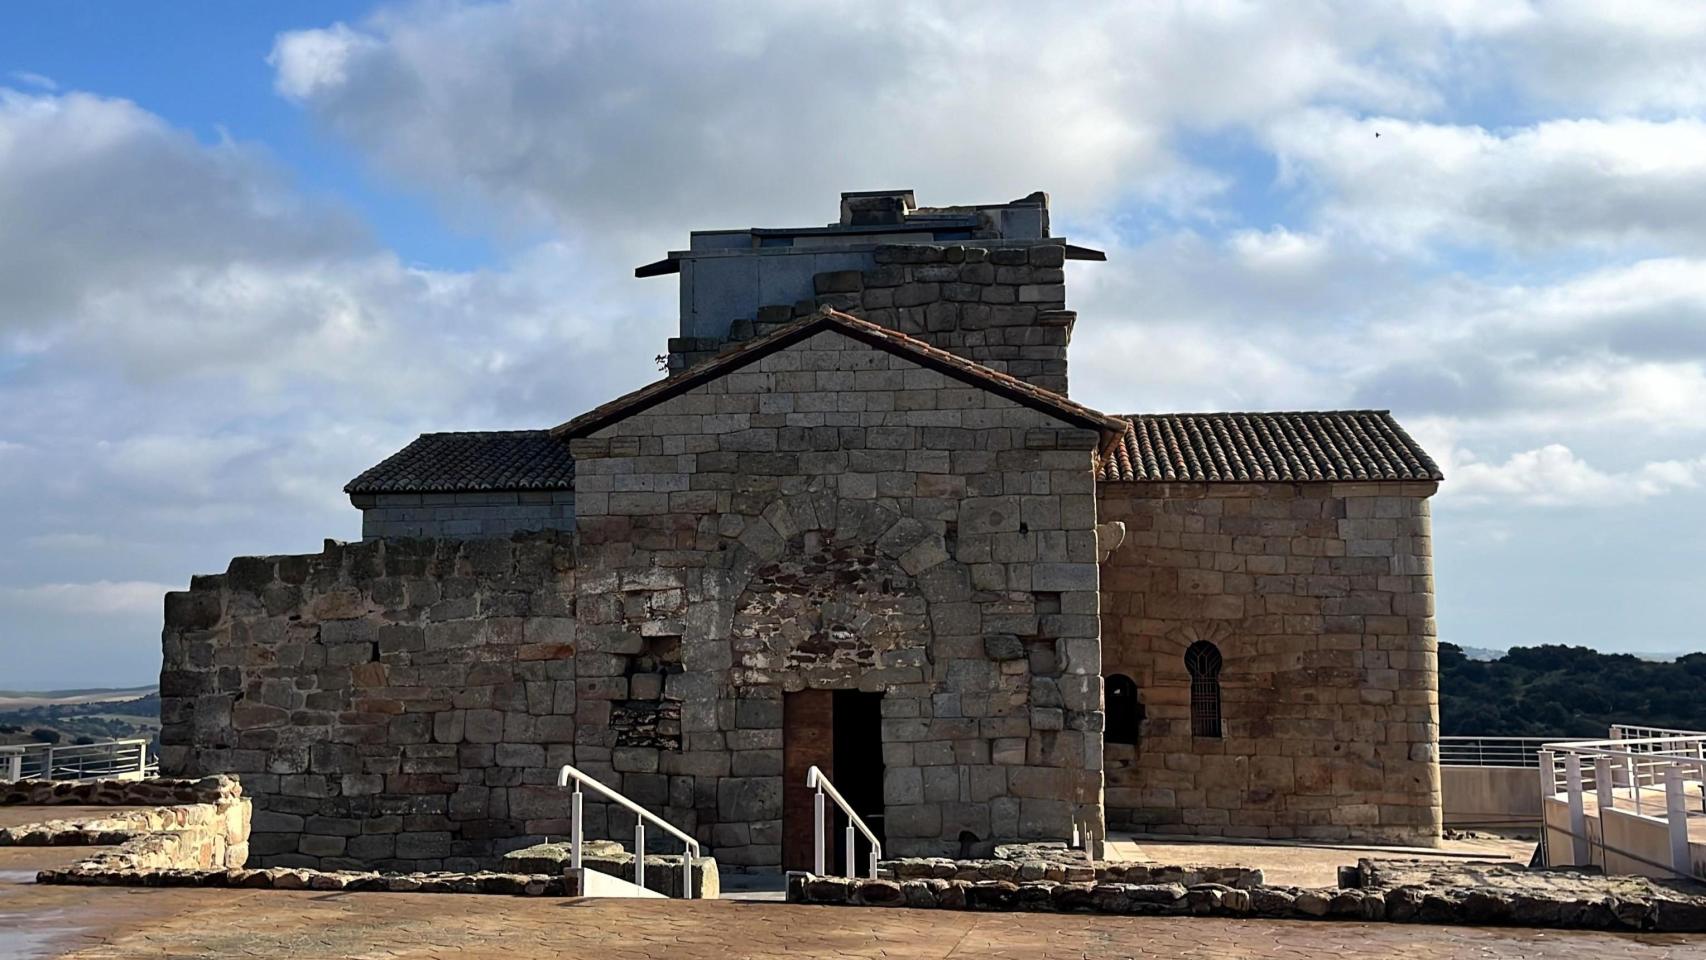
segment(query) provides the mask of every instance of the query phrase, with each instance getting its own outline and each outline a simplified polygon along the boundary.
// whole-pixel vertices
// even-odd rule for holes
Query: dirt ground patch
[[[1438,848],[1413,848],[1286,844],[1260,844],[1195,840],[1180,838],[1147,838],[1115,833],[1109,840],[1108,859],[1163,864],[1204,864],[1261,868],[1266,884],[1306,887],[1336,887],[1338,866],[1354,866],[1360,858],[1439,859],[1446,862],[1471,858],[1482,860],[1513,860],[1526,865],[1534,847],[1533,842],[1493,839],[1447,841]]]

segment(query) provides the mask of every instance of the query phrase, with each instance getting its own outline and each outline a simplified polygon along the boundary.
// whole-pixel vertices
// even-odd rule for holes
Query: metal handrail
[[[1439,737],[1439,762],[1441,766],[1497,767],[1512,768],[1533,768],[1539,766],[1539,750],[1546,744],[1555,742],[1554,738],[1523,736],[1472,736],[1450,735]]]
[[[134,738],[85,744],[53,744],[37,743],[0,746],[0,782],[27,779],[58,780],[86,780],[119,777],[139,777],[146,774],[149,764],[148,752],[149,740]]]
[[[693,899],[693,866],[700,853],[699,843],[690,836],[601,782],[566,763],[559,770],[558,787],[564,787],[574,780],[574,791],[571,798],[571,869],[580,870],[582,866],[583,823],[582,818],[582,784],[636,815],[634,856],[635,860],[634,885],[645,889],[645,822],[650,821],[685,844],[683,860],[683,899]]]
[[[854,811],[850,805],[817,766],[813,765],[808,769],[806,787],[817,790],[814,800],[814,873],[818,876],[827,876],[826,859],[827,812],[825,798],[832,799],[849,819],[845,834],[845,869],[847,877],[854,878],[855,848],[855,828],[865,836],[871,847],[868,862],[870,879],[876,879],[878,862],[881,856],[881,845],[874,833]]]
[[[1691,737],[1702,736],[1701,731],[1623,724],[1613,724],[1610,729],[1610,739],[1644,739],[1676,737]],[[1638,736],[1630,737],[1629,734],[1639,732]]]

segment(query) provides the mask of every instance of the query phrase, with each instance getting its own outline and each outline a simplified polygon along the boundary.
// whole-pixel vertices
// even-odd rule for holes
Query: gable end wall
[[[882,693],[886,855],[960,854],[965,833],[984,851],[997,840],[1101,837],[1101,708],[1093,456],[1098,436],[837,333],[825,331],[571,443],[577,462],[580,638],[578,764],[633,796],[656,797],[672,822],[692,823],[730,865],[774,866],[782,862],[784,693],[807,689],[856,689]],[[606,719],[636,714],[648,700],[672,711],[663,744],[634,739]],[[840,564],[880,571],[868,592],[836,591],[822,582]],[[816,591],[833,603],[790,606],[790,599]]]

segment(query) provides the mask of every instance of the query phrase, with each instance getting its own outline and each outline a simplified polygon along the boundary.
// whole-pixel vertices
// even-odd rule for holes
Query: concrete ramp
[[[640,898],[665,899],[664,895],[602,872],[583,867],[564,869],[568,896],[611,898]]]

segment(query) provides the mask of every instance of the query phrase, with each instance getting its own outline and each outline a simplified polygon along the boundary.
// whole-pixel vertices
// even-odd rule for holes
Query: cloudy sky
[[[1448,474],[1434,507],[1441,636],[1484,648],[1558,641],[1646,653],[1706,649],[1706,57],[1706,5],[1692,2],[1128,3],[413,3],[171,4],[159,9],[59,0],[7,4],[0,17],[0,544],[0,688],[147,683],[157,671],[161,594],[239,554],[301,552],[360,533],[341,484],[422,430],[549,426],[648,379],[674,321],[673,279],[634,280],[631,271],[700,229],[831,221],[838,190],[913,187],[923,203],[998,201],[1049,190],[1058,234],[1108,251],[1109,262],[1072,267],[1074,397],[1111,412],[1391,407]]]

